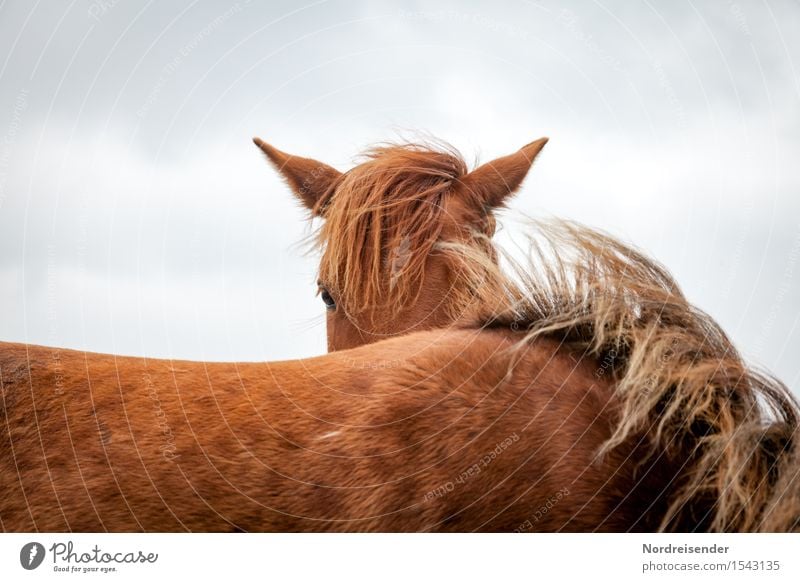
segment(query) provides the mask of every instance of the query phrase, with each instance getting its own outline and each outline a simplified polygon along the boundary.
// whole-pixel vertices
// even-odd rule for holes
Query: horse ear
[[[342,175],[339,171],[325,164],[312,159],[289,155],[273,147],[256,136],[253,141],[263,152],[285,179],[295,194],[305,206],[316,215],[320,215],[325,202],[323,199],[334,183]]]
[[[468,190],[478,195],[487,207],[494,208],[501,206],[507,197],[514,193],[520,186],[537,156],[548,141],[548,137],[543,137],[525,146],[513,154],[499,158],[478,167],[463,178],[462,183]]]

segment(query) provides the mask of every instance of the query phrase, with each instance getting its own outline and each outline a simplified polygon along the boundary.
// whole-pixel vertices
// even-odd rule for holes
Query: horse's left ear
[[[462,180],[463,186],[481,198],[486,207],[493,208],[501,206],[507,198],[519,188],[532,165],[534,160],[548,141],[548,137],[543,137],[525,146],[513,154],[496,159],[480,166],[465,176]]]
[[[311,210],[313,214],[320,215],[325,201],[322,199],[341,175],[339,171],[325,164],[312,159],[289,155],[268,144],[256,136],[253,141],[263,152],[285,179],[295,194],[307,209]]]

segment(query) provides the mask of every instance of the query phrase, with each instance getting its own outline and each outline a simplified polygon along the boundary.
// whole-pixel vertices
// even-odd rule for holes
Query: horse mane
[[[673,483],[669,507],[660,525],[661,530],[760,531],[800,530],[800,449],[798,427],[800,416],[797,400],[781,381],[747,365],[718,324],[708,315],[691,305],[664,267],[608,234],[566,220],[535,221],[528,262],[522,263],[505,256],[514,273],[510,276],[481,250],[485,244],[441,244],[460,265],[455,271],[468,278],[458,287],[471,289],[473,307],[479,311],[475,324],[521,331],[520,346],[544,336],[560,340],[562,347],[597,361],[596,375],[613,379],[619,418],[612,436],[597,452],[601,455],[632,439],[648,445],[652,455],[664,455],[682,464],[681,478]]]
[[[442,144],[412,143],[379,146],[367,152],[367,161],[341,177],[320,203],[325,220],[315,239],[322,250],[320,277],[338,296],[338,303],[348,315],[370,313],[386,316],[415,301],[422,287],[426,262],[431,254],[440,253],[451,261],[453,280],[446,297],[454,323],[470,326],[503,327],[519,334],[521,346],[540,337],[556,338],[567,349],[597,361],[596,375],[613,379],[618,418],[612,436],[598,451],[599,456],[631,440],[648,445],[652,455],[665,455],[682,466],[678,480],[670,485],[669,507],[661,522],[661,530],[764,531],[800,530],[800,409],[791,392],[777,379],[747,365],[724,332],[710,316],[691,305],[666,269],[634,248],[605,233],[565,220],[533,221],[529,260],[521,263],[505,255],[477,227],[469,241],[443,241],[444,197],[468,170],[462,158],[452,147]],[[511,272],[503,268],[496,257],[504,255]]]
[[[338,304],[349,315],[385,313],[387,309],[393,314],[415,301],[422,286],[426,261],[440,236],[443,222],[444,198],[455,182],[467,173],[467,166],[458,152],[447,144],[430,141],[417,143],[384,144],[371,148],[365,155],[366,161],[343,175],[320,202],[321,212],[325,219],[316,236],[316,243],[322,250],[319,277],[336,294]]]

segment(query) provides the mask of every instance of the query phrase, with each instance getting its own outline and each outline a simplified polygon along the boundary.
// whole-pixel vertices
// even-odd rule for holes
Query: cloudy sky
[[[720,321],[749,360],[773,370],[788,384],[800,392],[800,30],[800,4],[795,0],[752,2],[508,2],[257,2],[4,1],[0,13],[0,339],[115,353],[199,359],[285,359],[324,352],[323,304],[315,295],[316,256],[306,256],[301,241],[310,232],[303,213],[249,139],[256,134],[277,146],[346,169],[366,145],[418,130],[453,142],[470,161],[492,159],[546,134],[552,139],[505,217],[507,244],[522,227],[517,214],[569,217],[611,232],[651,253],[673,272],[690,298]]]

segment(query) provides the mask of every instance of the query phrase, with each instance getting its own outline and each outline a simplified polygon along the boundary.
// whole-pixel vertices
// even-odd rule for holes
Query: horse
[[[800,453],[797,445],[799,408],[793,394],[776,378],[747,366],[723,330],[710,317],[690,304],[666,269],[637,250],[604,233],[567,221],[534,224],[542,241],[531,249],[541,268],[509,260],[519,278],[514,282],[498,266],[497,257],[503,252],[491,243],[496,227],[495,213],[516,193],[549,138],[541,138],[508,155],[468,172],[462,156],[447,143],[387,144],[368,150],[364,163],[343,174],[321,162],[284,153],[258,138],[253,138],[312,216],[325,220],[315,241],[321,252],[320,291],[327,308],[328,350],[343,349],[422,329],[456,327],[526,330],[522,344],[546,337],[559,342],[559,350],[594,368],[594,378],[574,374],[561,383],[591,386],[598,377],[611,378],[610,394],[603,395],[619,407],[618,412],[601,411],[595,419],[614,425],[613,436],[597,447],[601,454],[626,443],[637,452],[644,450],[645,462],[628,461],[628,472],[657,455],[668,468],[651,501],[670,499],[656,529],[703,531],[786,531],[800,528]],[[635,509],[629,523],[642,520]],[[671,465],[669,459],[680,459],[679,466]],[[552,251],[547,257],[542,244]]]
[[[215,363],[130,358],[19,344],[0,343],[0,526],[5,531],[783,531],[798,528],[797,404],[781,382],[747,367],[714,321],[689,305],[663,267],[603,233],[569,223],[542,224],[539,233],[559,254],[537,266],[520,264],[516,278],[502,272],[492,240],[496,211],[519,187],[546,139],[470,171],[454,150],[427,144],[383,146],[370,151],[367,161],[344,174],[313,160],[287,154],[256,140],[301,201],[322,223],[316,241],[322,250],[318,284],[327,312],[329,354],[301,360],[253,363]]]

